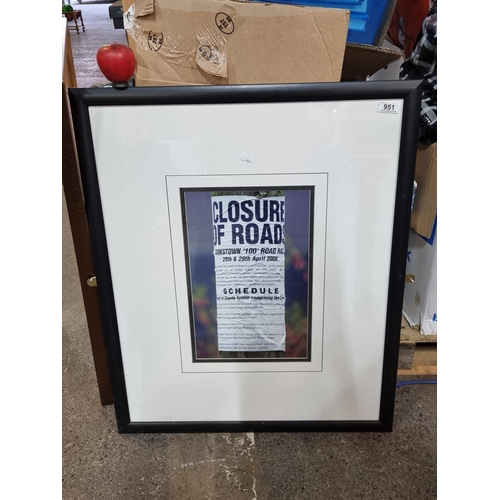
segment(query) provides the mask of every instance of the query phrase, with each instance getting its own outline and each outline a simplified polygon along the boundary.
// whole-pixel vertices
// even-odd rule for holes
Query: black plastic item
[[[109,16],[113,21],[115,29],[124,29],[123,16],[123,9],[122,2],[123,1],[119,0],[109,6]]]
[[[132,78],[128,80],[128,82],[120,84],[116,84],[110,83],[103,86],[106,88],[111,87],[117,89],[125,89],[131,87],[135,87],[135,80],[133,76]]]
[[[120,88],[115,85],[112,85],[114,84],[110,82],[106,84],[103,84],[105,85],[99,84],[91,85],[90,88]],[[123,88],[135,87],[135,79],[133,76],[132,78],[128,80],[127,84],[124,84],[124,85],[120,87]]]

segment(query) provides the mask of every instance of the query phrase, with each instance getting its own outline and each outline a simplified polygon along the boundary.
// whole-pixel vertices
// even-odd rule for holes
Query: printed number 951
[[[398,113],[397,105],[395,103],[379,102],[377,111],[380,113]]]

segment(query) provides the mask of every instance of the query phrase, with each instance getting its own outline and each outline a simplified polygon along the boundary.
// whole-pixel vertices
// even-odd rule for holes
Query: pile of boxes
[[[383,47],[346,42],[350,15],[349,10],[270,3],[218,0],[122,0],[124,25],[130,45],[136,53],[138,64],[136,79],[136,86],[219,84],[239,84],[354,81],[362,80],[401,57],[401,50]]]

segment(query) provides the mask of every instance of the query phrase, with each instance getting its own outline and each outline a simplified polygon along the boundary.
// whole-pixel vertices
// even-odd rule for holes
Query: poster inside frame
[[[170,176],[166,178],[176,290],[176,296],[183,373],[306,371],[321,371],[323,334],[311,336],[311,331],[322,332],[324,285],[324,260],[325,253],[328,174],[299,174]],[[279,189],[283,194],[279,214],[267,216],[271,228],[267,234],[257,229],[253,209],[262,205],[262,220],[266,215],[266,203],[272,206],[272,197],[253,197],[257,185],[261,193]],[[220,326],[228,315],[230,321],[226,330],[230,342],[261,343],[270,337],[269,331],[276,327],[275,336],[283,338],[283,345],[274,347],[272,343],[259,348],[241,346],[225,350],[220,339],[225,332]],[[250,197],[236,196],[211,197],[215,189],[227,193],[252,193]],[[218,223],[217,210],[224,202],[231,207],[229,212],[224,208],[220,213],[229,215]],[[281,268],[283,276],[276,280],[273,271]],[[249,230],[247,242],[243,227]],[[313,261],[313,253],[318,255],[318,262]],[[242,206],[240,217],[235,216]],[[183,235],[175,233],[182,228]],[[279,238],[274,234],[279,229]]]
[[[140,88],[69,90],[98,283],[98,290],[111,374],[119,432],[162,432],[260,430],[392,430],[406,253],[420,103],[419,82],[358,82],[352,83]]]

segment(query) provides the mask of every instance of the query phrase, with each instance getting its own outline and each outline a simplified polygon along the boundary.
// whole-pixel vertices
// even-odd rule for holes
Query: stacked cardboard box
[[[127,0],[122,0],[125,27],[130,45],[136,53],[138,63],[136,86],[174,85],[327,82],[362,80],[400,57],[401,51],[387,48],[356,44],[346,44],[349,10],[225,0]]]

